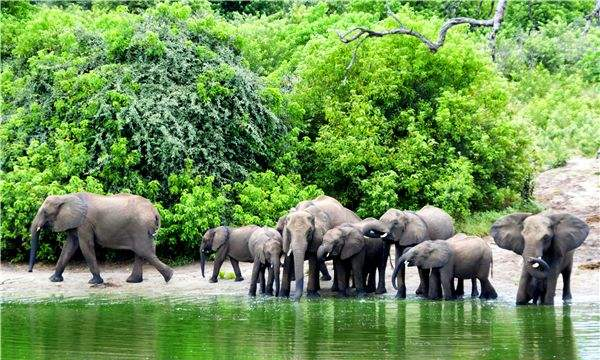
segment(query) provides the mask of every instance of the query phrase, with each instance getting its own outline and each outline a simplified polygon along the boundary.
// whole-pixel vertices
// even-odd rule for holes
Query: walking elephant
[[[267,227],[263,227],[253,232],[248,242],[249,249],[254,261],[249,293],[250,296],[256,296],[257,283],[260,279],[261,293],[265,294],[278,296],[280,288],[280,279],[281,257],[283,253],[282,248],[282,238],[279,232],[272,228]],[[268,268],[268,279],[266,289],[265,288],[264,271]],[[273,283],[275,283],[275,293],[273,293]]]
[[[498,295],[488,279],[492,263],[492,250],[485,241],[478,237],[458,234],[449,239],[435,241],[427,240],[407,250],[399,259],[403,262],[407,262],[409,266],[417,266],[421,268],[431,270],[428,292],[428,299],[438,299],[442,297],[441,289],[444,299],[448,301],[457,297],[453,282],[455,278],[462,279],[478,279],[481,283],[481,299],[495,299]],[[397,275],[399,268],[396,268],[392,276],[392,283]]]
[[[346,208],[335,199],[331,197],[322,195],[313,200],[301,202],[278,222],[282,230],[283,244],[283,249],[286,256],[282,279],[281,292],[282,296],[289,296],[291,279],[295,279],[295,288],[294,299],[299,299],[302,295],[304,287],[304,260],[308,258],[309,266],[307,296],[318,296],[317,248],[321,245],[323,237],[326,231],[341,224],[359,222],[360,218],[350,210]]]
[[[568,300],[572,297],[570,289],[570,277],[572,269],[574,250],[584,242],[589,232],[589,227],[584,221],[570,214],[545,214],[516,213],[499,218],[491,227],[491,235],[498,246],[504,249],[511,250],[524,258],[516,301],[517,305],[526,304],[532,300],[534,304],[540,303],[547,305],[553,304],[558,277],[561,273],[563,280],[563,300]]]
[[[158,259],[155,253],[154,237],[160,228],[160,215],[150,201],[140,196],[125,194],[106,196],[83,192],[64,195],[48,196],[39,209],[31,225],[31,247],[29,265],[29,272],[33,270],[38,243],[40,229],[51,227],[54,232],[66,232],[67,237],[53,275],[49,278],[53,282],[63,281],[62,274],[66,265],[77,249],[80,248],[92,274],[90,284],[99,284],[103,282],[96,259],[94,247],[95,243],[107,248],[131,250],[136,254],[132,272],[126,282],[138,283],[142,281],[142,265],[146,261],[155,266],[167,282],[172,278],[173,270]]]
[[[405,273],[405,269],[404,262],[399,259],[405,250],[426,240],[448,239],[454,235],[453,219],[444,211],[436,207],[428,205],[416,212],[408,211],[402,211],[395,209],[390,209],[381,216],[379,220],[374,219],[364,225],[365,233],[372,237],[381,236],[384,241],[388,243],[388,249],[391,244],[395,245],[396,266],[399,273],[396,298],[406,298]],[[429,270],[423,269],[419,271],[420,281],[420,285],[416,292],[418,294],[427,295],[428,289]]]
[[[367,292],[385,293],[385,270],[387,257],[386,248],[381,238],[371,238],[364,236],[360,225],[354,224],[343,224],[327,231],[324,236],[322,244],[318,248],[317,255],[319,259],[334,259],[336,277],[338,284],[338,294],[344,297],[348,296],[350,273],[353,277],[357,296],[362,298]],[[379,280],[377,288],[375,290],[375,280],[376,270],[378,270]],[[367,274],[369,278],[367,283]]]
[[[239,266],[239,262],[253,262],[254,259],[249,249],[248,242],[253,233],[261,227],[251,225],[237,228],[225,226],[209,229],[204,234],[200,249],[200,259],[201,271],[203,278],[205,275],[205,267],[206,257],[216,252],[213,268],[213,272],[212,277],[208,281],[215,284],[218,280],[218,275],[221,267],[226,258],[229,258],[236,276],[235,281],[244,281]]]

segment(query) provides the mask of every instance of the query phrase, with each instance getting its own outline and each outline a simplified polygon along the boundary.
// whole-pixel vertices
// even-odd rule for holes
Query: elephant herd
[[[493,262],[491,248],[482,238],[455,233],[452,218],[443,210],[433,206],[426,206],[415,212],[390,209],[379,218],[360,218],[332,197],[320,196],[315,199],[301,202],[279,219],[275,228],[255,226],[232,227],[222,226],[207,230],[200,245],[201,271],[204,278],[206,258],[214,253],[213,273],[208,282],[217,283],[220,268],[225,260],[230,259],[237,281],[243,280],[238,262],[254,263],[248,294],[255,297],[258,283],[262,294],[290,297],[292,280],[295,287],[292,297],[298,300],[304,292],[305,263],[308,259],[306,296],[317,297],[320,289],[319,272],[325,280],[331,279],[325,263],[332,260],[334,269],[332,290],[342,297],[349,296],[352,285],[358,298],[370,293],[386,293],[385,272],[391,246],[395,246],[395,265],[391,280],[399,298],[406,298],[405,265],[417,267],[420,280],[416,293],[430,299],[454,299],[464,294],[464,279],[471,279],[473,295],[485,299],[495,299],[497,294],[489,279]],[[110,248],[132,250],[135,254],[133,270],[127,282],[142,282],[142,266],[145,261],[157,268],[168,283],[174,271],[157,258],[153,240],[160,227],[160,217],[155,207],[144,197],[126,194],[105,196],[88,193],[76,193],[59,196],[47,196],[31,224],[31,247],[29,271],[34,267],[40,229],[51,227],[55,232],[66,232],[67,238],[50,281],[62,281],[64,268],[76,250],[80,248],[92,274],[91,284],[103,283],[94,252],[95,243]],[[558,276],[563,275],[563,300],[571,299],[570,282],[574,251],[587,237],[589,229],[585,222],[570,214],[542,214],[516,213],[499,218],[491,227],[491,235],[498,246],[524,256],[516,303],[553,304]],[[477,279],[482,287],[478,292]]]

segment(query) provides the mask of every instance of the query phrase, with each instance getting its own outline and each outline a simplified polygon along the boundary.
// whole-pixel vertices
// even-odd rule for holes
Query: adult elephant
[[[365,233],[372,237],[379,235],[390,245],[394,243],[395,247],[396,267],[398,267],[398,285],[392,284],[398,289],[395,297],[402,298],[406,298],[405,273],[405,268],[404,263],[400,258],[405,250],[422,242],[428,240],[444,240],[448,239],[454,235],[453,218],[442,209],[428,205],[416,212],[410,211],[402,211],[395,209],[390,209],[381,216],[379,220],[373,220],[368,224],[364,225]],[[419,269],[420,283],[416,293],[426,295],[428,291],[429,269]]]
[[[286,256],[282,281],[281,292],[282,296],[289,296],[292,276],[295,280],[295,288],[294,299],[298,300],[302,295],[304,288],[304,260],[309,259],[309,276],[307,288],[307,296],[318,296],[318,291],[317,251],[322,242],[324,234],[330,229],[344,223],[354,223],[360,221],[359,217],[353,212],[345,207],[334,198],[323,195],[313,200],[301,202],[278,222],[278,227],[282,228],[283,249]]]
[[[522,256],[524,260],[516,300],[517,305],[527,304],[531,299],[535,305],[539,300],[542,304],[549,305],[553,304],[558,276],[562,273],[563,283],[563,300],[571,300],[570,281],[574,250],[583,243],[589,232],[589,227],[585,222],[570,214],[545,214],[515,213],[501,218],[494,223],[491,228],[491,235],[498,246],[504,249],[510,250]]]
[[[155,266],[167,282],[172,278],[173,270],[159,260],[155,254],[153,239],[160,227],[160,215],[150,201],[140,196],[125,194],[106,196],[83,192],[57,196],[48,196],[39,209],[31,225],[31,247],[29,265],[29,272],[33,270],[38,243],[40,229],[51,227],[54,232],[66,232],[67,237],[53,275],[49,278],[53,282],[63,281],[62,274],[66,265],[76,250],[80,248],[92,274],[92,278],[88,283],[97,284],[102,283],[94,248],[95,243],[107,248],[132,250],[136,254],[132,272],[126,281],[134,283],[142,281],[142,265],[146,261]]]

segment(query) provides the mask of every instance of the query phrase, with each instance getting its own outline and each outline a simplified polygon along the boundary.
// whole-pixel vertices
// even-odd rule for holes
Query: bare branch
[[[359,39],[365,39],[371,37],[381,37],[389,35],[406,35],[415,37],[425,44],[429,48],[431,52],[435,52],[444,44],[448,30],[455,26],[463,24],[468,24],[472,26],[477,26],[492,27],[492,31],[489,38],[492,45],[494,45],[497,33],[500,28],[504,15],[507,0],[499,0],[495,12],[494,17],[490,19],[477,19],[462,17],[451,18],[443,24],[439,32],[437,40],[433,42],[417,31],[404,27],[395,15],[389,15],[398,23],[399,27],[394,29],[378,31],[369,29],[362,27],[357,27],[349,30],[344,33],[337,32],[338,36],[343,43],[348,44]],[[391,12],[388,5],[388,14]]]
[[[583,32],[585,36],[586,33],[587,34],[595,18],[596,22],[600,22],[600,0],[596,0],[595,7],[593,11],[585,17],[586,21],[586,25]]]

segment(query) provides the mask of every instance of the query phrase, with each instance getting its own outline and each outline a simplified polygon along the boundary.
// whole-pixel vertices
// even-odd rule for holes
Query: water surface
[[[474,359],[597,359],[600,353],[599,304],[578,304],[561,307],[516,307],[511,304],[473,300],[443,302],[382,299],[351,300],[337,299],[303,300],[299,303],[278,299],[250,299],[243,297],[217,297],[191,301],[167,299],[154,301],[143,299],[110,300],[99,298],[26,303],[4,302],[1,311],[1,359],[82,359],[131,358],[150,359],[225,358],[276,358],[329,359],[333,358]]]

